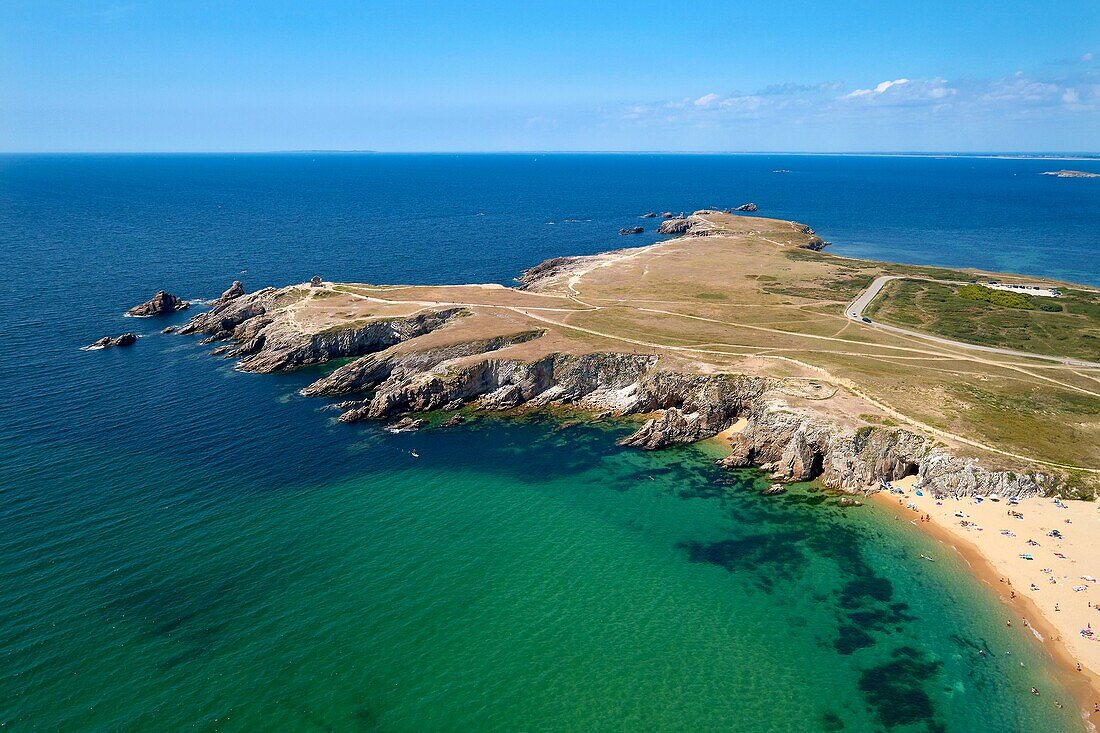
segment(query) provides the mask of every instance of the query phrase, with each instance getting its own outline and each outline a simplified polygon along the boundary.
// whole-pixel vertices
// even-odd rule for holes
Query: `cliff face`
[[[1006,497],[1044,494],[1063,487],[1062,477],[1040,473],[1018,473],[985,469],[977,460],[955,457],[936,441],[903,429],[870,425],[854,431],[842,427],[825,414],[785,403],[776,379],[737,375],[692,375],[660,369],[654,356],[627,354],[552,355],[530,362],[494,357],[452,364],[447,361],[502,348],[503,344],[491,339],[405,356],[381,352],[351,363],[302,390],[305,395],[371,393],[362,400],[348,403],[340,419],[346,422],[393,417],[404,413],[472,405],[480,409],[506,409],[524,405],[571,404],[600,413],[620,415],[650,415],[636,432],[620,440],[621,445],[652,449],[713,437],[744,417],[745,428],[729,437],[733,453],[720,463],[727,468],[756,465],[777,481],[819,480],[827,486],[855,491],[916,474],[927,489],[951,495],[998,493]]]
[[[720,462],[728,468],[755,465],[777,480],[803,480],[818,478],[828,487],[855,488],[877,485],[881,480],[892,481],[915,475],[923,486],[935,492],[956,496],[996,493],[1005,496],[1027,496],[1044,494],[1064,488],[1064,477],[1045,473],[1023,473],[985,469],[977,459],[955,457],[938,441],[901,428],[866,426],[854,431],[843,429],[824,414],[790,407],[775,396],[767,396],[751,405],[745,429],[731,437],[732,454]]]
[[[251,294],[238,296],[192,319],[177,331],[181,334],[207,334],[204,343],[231,341],[237,344],[221,352],[227,357],[239,359],[238,368],[244,371],[266,373],[289,370],[310,364],[319,364],[338,358],[358,356],[383,350],[395,344],[432,332],[463,312],[461,307],[423,313],[410,317],[368,321],[360,326],[351,325],[312,333],[303,331],[279,304],[279,300],[289,295],[294,288],[267,288]]]
[[[735,374],[688,374],[663,368],[655,355],[615,353],[549,353],[529,360],[514,357],[510,349],[544,336],[538,329],[420,349],[415,344],[393,347],[443,327],[465,311],[455,307],[384,320],[371,320],[317,332],[302,330],[294,316],[295,288],[269,289],[236,296],[193,318],[178,333],[206,335],[205,342],[224,341],[221,352],[238,359],[241,370],[272,373],[346,357],[359,357],[301,390],[306,396],[347,396],[341,421],[387,419],[414,412],[469,406],[489,410],[568,403],[600,414],[646,416],[640,428],[619,443],[649,450],[715,436],[743,418],[745,427],[729,437],[732,453],[720,463],[727,468],[756,465],[779,481],[819,479],[829,487],[857,490],[916,474],[926,489],[950,495],[997,493],[1010,497],[1054,492],[1065,488],[1064,476],[1036,472],[1020,473],[987,469],[976,459],[956,457],[933,439],[903,429],[880,426],[846,429],[824,411],[789,404],[779,379]],[[578,261],[570,258],[535,268],[531,282],[559,275]]]

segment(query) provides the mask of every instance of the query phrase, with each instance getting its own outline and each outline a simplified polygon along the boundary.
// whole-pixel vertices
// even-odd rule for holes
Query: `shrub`
[[[978,284],[969,284],[960,287],[956,293],[958,297],[971,300],[985,302],[1004,307],[1027,310],[1034,309],[1033,300],[1022,294],[1013,292],[996,290]]]

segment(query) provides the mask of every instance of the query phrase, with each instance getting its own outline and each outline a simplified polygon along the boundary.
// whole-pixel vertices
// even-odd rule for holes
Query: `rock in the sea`
[[[177,330],[177,326],[171,326],[171,325],[162,329],[161,332],[163,334],[169,334],[173,333]]]
[[[385,429],[389,432],[393,433],[410,432],[421,429],[426,424],[426,420],[409,417],[404,417],[399,420],[389,425]]]
[[[158,292],[149,301],[133,307],[125,313],[130,316],[143,317],[166,315],[185,310],[189,308],[189,303],[163,290]]]
[[[453,427],[465,423],[467,419],[462,413],[456,413],[440,423],[439,427],[444,428]]]
[[[117,347],[124,347],[133,345],[138,339],[137,335],[133,333],[125,333],[115,337],[106,336],[99,339],[87,347],[90,350]]]
[[[237,280],[232,283],[230,287],[211,303],[211,308],[217,308],[245,294],[245,290],[241,281]]]
[[[847,496],[840,498],[838,502],[838,506],[843,507],[858,507],[863,505],[861,501],[853,497]]]
[[[658,234],[679,234],[687,232],[693,223],[691,219],[683,217],[676,217],[667,219],[661,223],[658,229]]]
[[[734,211],[743,212],[754,212],[758,211],[758,207],[755,203],[749,202],[750,203],[743,204],[735,208]]]
[[[618,231],[619,235],[624,235],[639,234],[644,232],[644,227],[640,226],[622,228]]]
[[[669,219],[674,217],[674,216],[673,212],[667,211],[660,213],[661,218],[665,219]]]
[[[768,496],[780,495],[787,492],[787,488],[781,484],[777,483],[773,484],[762,492],[763,495]]]
[[[647,218],[645,219],[653,218],[657,218],[658,214],[654,212],[648,212],[642,215],[641,214],[641,218]]]

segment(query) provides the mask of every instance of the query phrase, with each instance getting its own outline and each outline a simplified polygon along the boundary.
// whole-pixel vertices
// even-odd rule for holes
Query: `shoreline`
[[[945,520],[945,516],[953,516],[955,511],[973,507],[971,500],[945,499],[935,507],[940,512],[932,513],[932,507],[908,508],[905,504],[915,498],[907,493],[898,505],[899,495],[878,491],[867,496],[878,508],[896,511],[898,516],[961,557],[976,581],[995,593],[1000,604],[1009,611],[1016,628],[1022,626],[1050,657],[1062,683],[1072,695],[1088,730],[1100,730],[1100,713],[1096,706],[1100,701],[1100,679],[1095,661],[1088,658],[1100,656],[1100,648],[1092,655],[1077,655],[1067,642],[1066,637],[1075,633],[1070,615],[1056,619],[1029,595],[1028,582],[1016,573],[1005,573],[1003,557],[998,568],[997,554]],[[1021,500],[1019,507],[1025,512],[1043,499]],[[917,521],[926,514],[932,517],[931,521]],[[924,497],[924,504],[934,503],[931,497]],[[1088,502],[1073,502],[1077,504],[1092,504]],[[1017,575],[1015,584],[1012,575]]]

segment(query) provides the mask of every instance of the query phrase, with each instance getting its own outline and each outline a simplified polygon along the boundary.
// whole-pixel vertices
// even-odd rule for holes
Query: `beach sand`
[[[873,497],[880,506],[894,508],[900,515],[960,553],[978,577],[997,591],[1005,605],[1005,622],[1035,636],[1065,670],[1072,691],[1093,725],[1100,724],[1100,716],[1095,707],[1100,701],[1100,582],[1100,505],[1093,502],[1031,498],[1012,505],[1007,500],[935,499],[929,494],[917,497],[914,477],[893,483],[904,494],[881,492]],[[1063,537],[1051,537],[1049,532],[1058,531]],[[1094,628],[1095,636],[1080,633]]]

